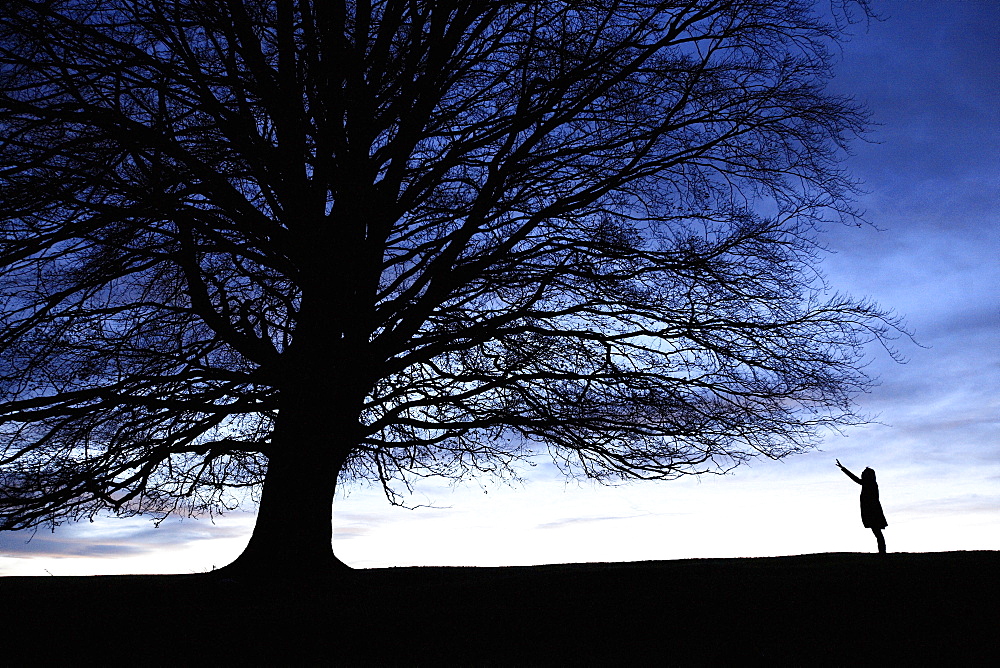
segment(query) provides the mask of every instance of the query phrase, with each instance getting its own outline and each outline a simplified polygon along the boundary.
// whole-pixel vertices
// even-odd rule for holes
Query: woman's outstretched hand
[[[842,469],[844,468],[840,462],[839,463],[839,459],[836,459],[836,464],[838,468]]]

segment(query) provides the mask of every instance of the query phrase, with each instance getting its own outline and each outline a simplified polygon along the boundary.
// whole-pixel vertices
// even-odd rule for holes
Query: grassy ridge
[[[848,665],[860,663],[986,665],[1000,658],[1000,551],[914,554],[827,554],[755,559],[720,559],[499,568],[409,568],[356,571],[347,582],[332,583],[309,577],[298,583],[232,581],[210,575],[67,578],[0,578],[0,624],[4,639],[0,657],[43,665],[57,663],[58,646],[70,648],[79,660],[127,661],[153,665],[245,665],[307,663],[314,665],[682,665],[732,663],[765,665],[798,664]]]

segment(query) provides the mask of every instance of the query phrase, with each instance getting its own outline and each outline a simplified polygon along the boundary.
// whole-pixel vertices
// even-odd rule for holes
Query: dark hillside
[[[917,554],[827,554],[761,559],[724,559],[498,568],[411,568],[359,571],[348,585],[337,590],[319,580],[297,585],[236,582],[212,575],[0,579],[2,658],[12,663],[63,664],[66,648],[81,662],[195,665],[279,664],[344,665],[672,665],[732,663],[854,665],[882,661],[892,664],[987,665],[1000,657],[1000,551]]]

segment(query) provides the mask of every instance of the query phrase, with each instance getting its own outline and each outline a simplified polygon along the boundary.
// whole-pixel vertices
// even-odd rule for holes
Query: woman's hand
[[[839,461],[839,459],[836,459],[836,464],[840,469],[843,473],[849,477],[858,484],[863,484],[861,479],[856,476],[843,466]]]

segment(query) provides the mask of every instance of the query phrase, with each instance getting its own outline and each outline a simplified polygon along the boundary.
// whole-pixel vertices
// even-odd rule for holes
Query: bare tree
[[[852,183],[839,167],[845,143],[864,128],[865,115],[853,102],[824,92],[836,28],[804,0],[331,1],[289,0],[20,0],[0,10],[0,218],[3,229],[0,340],[0,528],[15,529],[114,513],[204,513],[234,507],[242,487],[260,502],[258,524],[242,562],[264,568],[331,565],[331,505],[338,477],[381,481],[392,501],[412,476],[508,472],[519,457],[545,448],[568,473],[598,478],[661,478],[728,469],[753,456],[781,457],[811,447],[819,427],[857,421],[851,398],[871,383],[862,370],[864,344],[899,331],[891,316],[871,304],[828,293],[816,266],[818,226],[826,220],[852,220]]]

